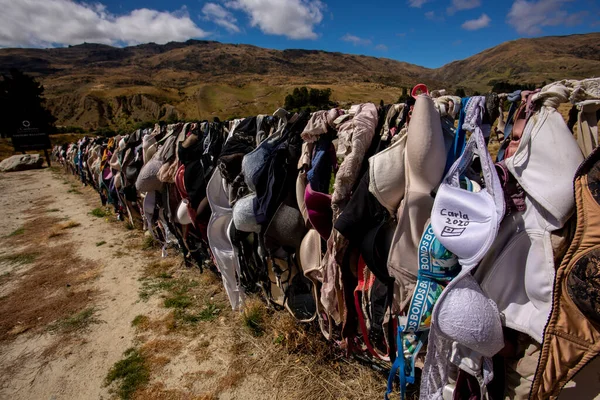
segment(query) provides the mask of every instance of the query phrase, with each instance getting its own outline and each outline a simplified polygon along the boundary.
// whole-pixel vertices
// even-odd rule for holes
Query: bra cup
[[[561,228],[574,211],[573,178],[578,167],[583,161],[583,156],[577,143],[564,121],[563,117],[554,109],[542,107],[538,115],[534,115],[528,122],[518,148],[513,156],[506,160],[506,165],[509,170],[530,197],[553,217],[548,221],[553,225],[551,230]]]
[[[229,200],[226,192],[223,187],[223,180],[218,170],[214,171],[212,176],[207,185],[206,194],[213,214],[231,213],[231,208],[229,204]]]
[[[239,309],[242,305],[244,298],[244,294],[238,285],[236,278],[236,272],[240,270],[239,262],[228,234],[232,220],[231,208],[228,207],[228,199],[221,175],[217,172],[214,172],[207,186],[207,195],[210,206],[213,212],[210,218],[207,229],[207,234],[210,248],[215,260],[216,265],[221,274],[225,289],[231,305],[233,309]]]
[[[369,190],[374,196],[391,214],[395,213],[405,193],[405,164],[404,160],[406,147],[407,136],[405,135],[392,145],[369,159],[369,173],[370,177]]]
[[[281,131],[278,131],[262,142],[260,144],[256,149],[245,155],[242,160],[241,173],[243,174],[245,183],[251,191],[256,191],[255,180],[258,174],[268,158],[270,153],[279,140],[281,140]]]
[[[299,261],[302,269],[305,276],[322,281],[321,262],[321,238],[318,232],[311,228],[304,237],[300,246],[299,255]]]
[[[433,100],[427,95],[419,95],[416,100],[408,130],[406,148],[406,183],[410,190],[429,194],[438,185],[442,179],[446,161],[446,154],[440,116],[435,107]]]
[[[439,188],[431,215],[431,222],[436,238],[450,251],[458,256],[462,265],[476,265],[486,253],[496,236],[498,227],[496,210],[496,206],[491,195],[486,191],[472,192],[445,184]]]
[[[261,226],[256,221],[253,204],[256,195],[254,193],[243,197],[237,201],[233,207],[233,219],[236,229],[245,232],[253,232],[257,233],[261,231]]]
[[[584,316],[600,326],[600,279],[598,267],[600,263],[600,249],[597,245],[594,249],[585,253],[575,262],[571,271],[568,275],[566,281],[567,292],[570,298]]]
[[[309,182],[306,187],[304,198],[309,220],[311,224],[326,241],[329,237],[332,230],[333,224],[332,220],[333,216],[333,212],[331,206],[331,197],[330,195],[318,192],[312,190]]]
[[[504,347],[504,342],[501,319],[498,309],[495,303],[484,295],[478,284],[470,273],[466,273],[452,288],[447,294],[440,299],[434,308],[433,319],[441,334],[447,338],[481,354],[486,357],[492,357]]]
[[[210,224],[210,229],[208,229],[208,236],[210,243],[211,247],[213,247],[221,252],[227,251],[232,251],[232,245],[229,239],[227,234],[229,226],[231,222],[231,215],[224,215],[218,216],[213,219]]]

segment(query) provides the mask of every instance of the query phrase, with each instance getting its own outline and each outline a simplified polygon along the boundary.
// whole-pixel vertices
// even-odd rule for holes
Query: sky
[[[455,60],[465,58],[506,41],[520,38],[595,32],[600,31],[600,0],[372,0],[366,1],[344,0],[106,0],[95,1],[51,0],[0,0],[0,47],[59,47],[87,42],[123,46],[150,42],[161,43],[198,39],[247,44],[276,49],[315,49],[388,58],[434,68]]]

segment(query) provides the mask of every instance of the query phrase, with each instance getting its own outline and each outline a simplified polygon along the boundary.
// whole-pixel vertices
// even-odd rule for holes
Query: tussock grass
[[[265,304],[259,299],[251,299],[246,302],[241,316],[243,324],[254,337],[262,336],[266,328],[265,324],[267,311]]]
[[[192,300],[186,295],[179,293],[175,294],[175,295],[168,297],[164,300],[164,306],[167,308],[184,309],[188,307],[192,304]]]
[[[65,234],[64,230],[72,229],[81,226],[81,224],[77,222],[70,220],[63,223],[55,224],[51,230],[48,235],[48,238],[53,238],[57,237],[62,236]]]
[[[148,316],[142,315],[137,315],[132,321],[131,325],[134,327],[141,329],[145,329],[149,324],[150,320]]]
[[[130,348],[124,354],[124,358],[113,365],[105,379],[105,385],[108,386],[114,383],[117,385],[114,391],[120,398],[126,400],[131,399],[135,392],[149,382],[150,375],[150,371],[147,359],[142,352],[135,348]]]
[[[185,323],[191,324],[195,324],[202,321],[213,321],[220,314],[221,310],[217,305],[209,301],[200,311],[196,313],[185,310],[175,310],[174,316],[176,320]]]
[[[85,309],[78,313],[70,317],[59,320],[49,326],[49,331],[53,332],[72,333],[86,330],[93,324],[103,323],[96,317],[97,309],[93,307]]]
[[[144,268],[144,277],[157,277],[162,278],[165,274],[171,275],[171,272],[175,267],[176,260],[172,259],[161,259],[159,260],[155,260],[147,264]]]
[[[107,241],[101,241],[96,243],[96,247],[99,247],[107,243],[105,242]]]
[[[108,216],[112,214],[111,213],[105,209],[98,207],[91,210],[89,214],[98,218],[103,218]]]
[[[6,236],[8,237],[12,237],[20,235],[23,235],[25,232],[25,228],[23,227],[21,227],[12,232],[8,235]]]
[[[81,226],[81,224],[77,222],[70,220],[62,224],[58,224],[60,225],[58,227],[62,230],[70,229]]]
[[[47,211],[49,213],[60,212],[60,209],[56,208],[54,208]]]
[[[22,265],[34,263],[40,254],[37,252],[27,251],[11,254],[0,256],[0,262],[6,262],[8,263]]]
[[[160,244],[154,237],[150,236],[145,236],[142,243],[141,248],[143,250],[149,250],[158,249],[160,248]]]

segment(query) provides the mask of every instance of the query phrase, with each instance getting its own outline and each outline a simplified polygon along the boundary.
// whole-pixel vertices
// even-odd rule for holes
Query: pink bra
[[[320,235],[322,237],[326,240],[329,238],[333,227],[333,214],[331,206],[331,195],[319,192],[313,191],[309,183],[308,182],[305,192],[305,203],[308,213],[308,217],[310,222]]]

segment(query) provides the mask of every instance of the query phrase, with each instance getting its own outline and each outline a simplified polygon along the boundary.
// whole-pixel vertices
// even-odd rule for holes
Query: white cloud
[[[471,20],[469,20],[463,23],[461,27],[466,30],[478,30],[487,27],[491,21],[491,19],[486,15],[488,14],[482,14],[479,18]]]
[[[109,44],[134,44],[150,42],[163,43],[204,37],[209,34],[197,26],[190,18],[185,8],[175,12],[165,12],[143,8],[134,10],[127,14],[115,15],[108,13],[105,6],[99,3],[93,4],[77,3],[70,0],[0,0],[0,47],[19,46],[31,46],[44,47],[56,45],[79,44],[83,42],[89,42]]]
[[[214,3],[207,3],[202,7],[202,12],[207,20],[209,20],[233,33],[237,33],[241,31],[237,25],[237,19],[233,15],[233,14],[218,4]]]
[[[408,0],[408,5],[411,7],[417,8],[421,8],[424,4],[430,1],[431,0]]]
[[[379,45],[375,46],[375,49],[381,51],[387,51],[388,49],[388,47],[386,45],[382,44],[377,44]]]
[[[424,14],[426,18],[426,19],[434,21],[443,21],[444,19],[444,17],[443,16],[438,14],[434,11],[429,11]]]
[[[319,24],[323,18],[322,12],[326,6],[319,0],[231,0],[225,4],[228,7],[246,12],[249,16],[251,26],[260,28],[263,33],[277,35],[282,35],[292,39],[316,39],[317,35],[314,31],[315,26]]]
[[[519,34],[534,35],[542,33],[542,28],[546,26],[552,26],[565,25],[569,26],[581,24],[584,18],[588,13],[584,11],[570,14],[561,7],[572,0],[541,0],[535,1],[515,0],[507,16],[507,22],[515,28]]]
[[[357,36],[349,34],[345,34],[341,39],[343,41],[349,42],[356,46],[368,46],[372,44],[371,40],[367,39],[361,38]]]
[[[482,5],[480,0],[452,0],[452,4],[447,10],[448,14],[452,15],[453,14],[457,11],[464,10],[473,9],[478,7]]]

